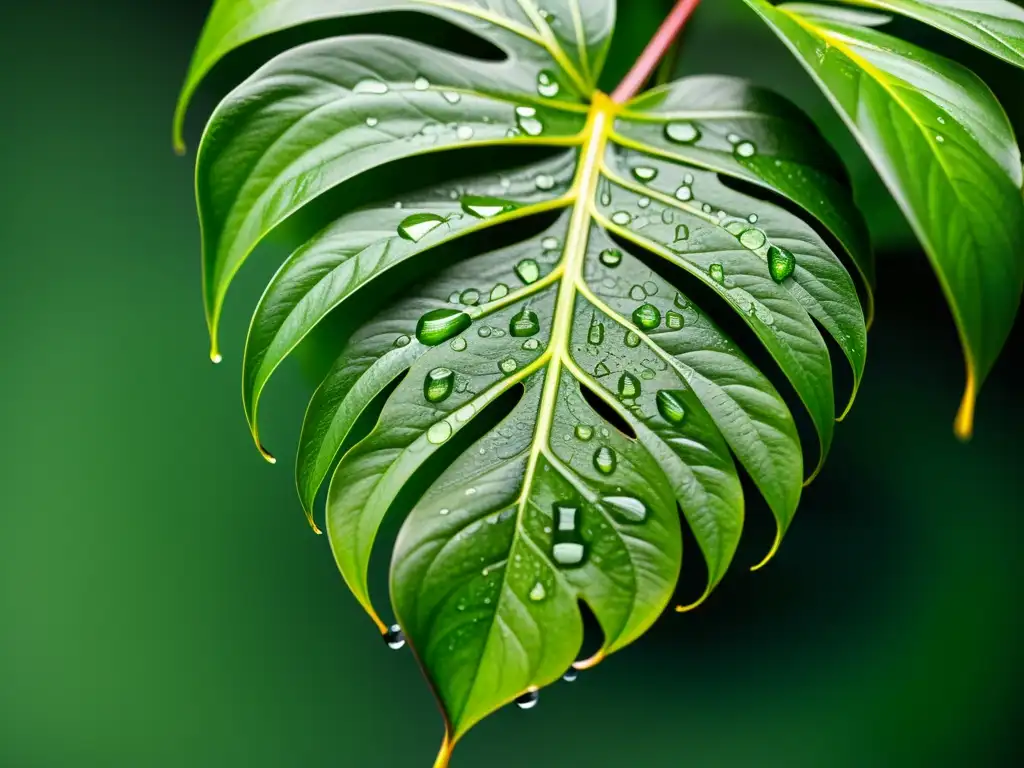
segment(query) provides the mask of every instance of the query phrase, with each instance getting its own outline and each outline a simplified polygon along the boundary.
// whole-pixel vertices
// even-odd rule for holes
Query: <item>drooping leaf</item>
[[[808,16],[758,0],[745,0],[783,40],[823,90],[863,147],[908,219],[928,255],[942,285],[961,336],[967,367],[967,385],[956,423],[957,433],[965,437],[971,433],[976,394],[1004,344],[1016,314],[1024,280],[1024,263],[1019,256],[1024,236],[1024,207],[1021,200],[1021,157],[1009,121],[999,104],[978,77],[956,63],[875,30]]]
[[[342,37],[300,46],[274,59],[233,92],[216,111],[199,148],[197,189],[204,230],[206,303],[213,334],[228,285],[251,251],[294,211],[364,171],[419,154],[480,146],[546,145],[552,156],[495,176],[481,173],[343,213],[284,262],[258,305],[247,338],[243,377],[245,409],[256,440],[259,398],[274,371],[323,319],[356,295],[385,297],[349,339],[311,401],[303,427],[296,472],[301,501],[310,517],[318,493],[328,479],[326,529],[343,578],[383,632],[387,627],[369,593],[367,569],[381,523],[410,481],[429,471],[441,451],[455,456],[404,521],[391,563],[393,609],[442,703],[450,731],[438,763],[474,723],[511,699],[556,680],[577,658],[582,641],[581,600],[594,612],[603,633],[602,646],[585,667],[639,638],[670,602],[681,565],[680,511],[694,533],[707,567],[706,598],[731,564],[742,529],[744,502],[735,456],[764,496],[776,518],[779,542],[794,515],[804,479],[803,454],[792,415],[774,385],[712,321],[708,310],[737,313],[806,407],[819,434],[821,462],[829,450],[835,413],[831,361],[819,326],[835,340],[860,382],[866,351],[866,327],[853,279],[815,228],[775,200],[804,209],[871,284],[871,250],[834,155],[794,106],[728,77],[685,79],[620,106],[593,90],[612,27],[614,2],[495,0],[459,3],[419,1],[385,5],[438,14],[500,45],[510,58],[491,63],[385,36]],[[192,88],[213,61],[247,39],[313,19],[327,4],[222,2],[216,8],[189,83]],[[510,412],[471,446],[463,442],[465,428],[517,396]],[[509,243],[457,260],[451,249],[487,229]],[[430,263],[430,279],[400,284],[398,264]],[[352,433],[357,419],[384,399],[373,429],[357,441]],[[332,16],[368,10],[367,3],[338,2]]]

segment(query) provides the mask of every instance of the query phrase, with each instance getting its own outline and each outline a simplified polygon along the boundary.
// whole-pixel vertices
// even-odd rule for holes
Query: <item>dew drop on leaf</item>
[[[511,336],[519,338],[532,336],[539,332],[539,320],[537,314],[531,310],[527,309],[523,309],[511,318],[509,331]]]
[[[532,338],[527,340],[522,344],[522,349],[528,351],[534,351],[538,349],[541,343],[536,339]]]
[[[399,348],[407,346],[411,342],[411,338],[407,335],[401,335],[395,339],[394,345]]]
[[[459,352],[464,351],[467,347],[467,340],[463,337],[459,336],[452,340],[450,344],[450,348],[454,351]]]
[[[468,289],[459,294],[459,299],[462,304],[470,306],[478,304],[480,299],[480,293],[475,289]]]
[[[680,313],[669,310],[665,316],[666,326],[671,330],[680,330],[684,325],[684,318]]]
[[[592,320],[588,333],[588,343],[595,346],[603,344],[604,336],[605,331],[603,323]]]
[[[427,432],[427,438],[430,443],[437,445],[442,444],[450,438],[453,432],[452,426],[446,421],[441,421],[432,425]]]
[[[544,238],[541,242],[542,248],[547,251],[552,251],[558,249],[560,244],[559,240],[556,237],[550,236]]]
[[[669,122],[664,129],[666,138],[673,142],[683,144],[691,144],[697,141],[700,137],[700,132],[693,123],[686,121]]]
[[[536,117],[536,109],[528,106],[518,106],[515,110],[518,128],[524,133],[530,136],[539,136],[543,131],[543,125],[540,120]]]
[[[537,281],[540,276],[540,269],[538,263],[532,257],[521,261],[516,265],[515,270],[516,274],[524,284],[531,284]]]
[[[484,325],[479,327],[477,332],[479,337],[484,338],[489,338],[492,334],[492,329],[488,326]]]
[[[540,95],[547,98],[551,98],[557,95],[560,91],[560,87],[553,72],[549,70],[543,70],[538,74],[537,81],[537,90]]]
[[[688,226],[684,224],[681,224],[676,227],[674,239],[674,242],[678,242],[687,240],[691,234]]]
[[[352,92],[358,94],[373,94],[380,95],[388,93],[389,89],[388,85],[378,80],[369,79],[365,79],[360,81],[353,87]]]
[[[397,232],[404,239],[413,242],[418,242],[428,234],[436,229],[447,221],[445,217],[431,213],[417,213],[407,217],[398,225]]]
[[[714,263],[709,266],[708,271],[709,276],[717,283],[724,284],[724,270],[721,264],[717,263]]]
[[[667,390],[662,390],[657,393],[656,400],[657,409],[662,418],[672,424],[681,424],[685,418],[685,408],[681,399],[677,393]]]
[[[749,250],[755,251],[764,246],[767,241],[767,237],[762,230],[755,228],[747,228],[739,236],[739,240],[742,245]]]
[[[582,424],[577,424],[574,431],[576,438],[584,442],[588,442],[592,439],[594,431],[590,425]]]
[[[609,267],[614,267],[621,263],[622,255],[621,250],[609,248],[604,250],[600,253],[599,258],[602,264]]]
[[[541,174],[536,177],[535,182],[537,189],[544,191],[552,190],[555,185],[555,181],[554,177],[548,174]]]
[[[625,345],[630,348],[634,348],[638,347],[641,341],[640,336],[630,329],[625,332],[624,341]]]
[[[683,184],[675,191],[675,197],[679,200],[685,202],[692,200],[693,196],[691,185]]]
[[[546,589],[542,583],[537,581],[529,593],[529,599],[534,602],[539,602],[544,600],[547,595]]]
[[[518,366],[517,361],[511,357],[503,358],[499,363],[499,368],[503,373],[508,374],[514,373]]]
[[[768,265],[770,274],[773,280],[778,283],[782,282],[793,273],[796,265],[796,260],[794,254],[786,249],[774,245],[769,247],[768,256]]]
[[[393,624],[384,635],[385,644],[392,650],[399,650],[403,648],[406,642],[404,634],[401,628],[398,624]]]
[[[450,91],[443,91],[442,96],[448,103],[452,104],[456,104],[460,102],[462,97],[458,92]]]
[[[416,336],[419,341],[428,346],[435,346],[459,334],[471,325],[471,317],[466,313],[459,310],[441,308],[429,311],[422,316],[417,323]]]
[[[596,450],[593,459],[593,463],[596,469],[601,473],[605,475],[610,475],[615,469],[617,465],[617,457],[614,451],[605,445]]]
[[[632,215],[626,211],[617,211],[611,216],[611,221],[615,224],[621,226],[627,226],[632,220]]]
[[[606,364],[602,362],[596,364],[594,370],[594,374],[597,378],[601,378],[610,374],[610,370]]]
[[[637,326],[645,330],[651,330],[657,327],[661,321],[661,313],[655,306],[649,303],[645,303],[633,311],[632,315],[632,319]]]
[[[365,124],[369,127],[375,127],[379,122],[378,118],[370,116],[365,119]]]
[[[578,508],[556,503],[554,507],[554,514],[555,530],[553,536],[552,556],[555,562],[563,566],[575,566],[581,564],[584,558],[584,546],[581,534],[578,529]]]
[[[750,158],[756,154],[756,147],[752,142],[746,141],[742,141],[735,146],[734,152],[738,157],[745,158]]]
[[[618,496],[612,496],[601,499],[607,505],[615,516],[624,522],[634,524],[643,523],[646,519],[648,510],[645,504],[638,499],[632,497]]]
[[[642,301],[647,298],[647,291],[640,285],[634,284],[630,290],[629,297],[635,301]]]
[[[460,201],[461,208],[466,213],[480,219],[487,219],[503,213],[507,213],[515,210],[517,206],[509,201],[498,198],[486,196],[463,196]]]
[[[467,141],[471,139],[474,135],[474,131],[472,127],[466,125],[457,127],[456,135],[459,140]]]
[[[618,393],[620,398],[629,399],[636,398],[641,393],[641,384],[638,378],[627,372],[621,374],[618,383]]]
[[[509,287],[503,283],[497,283],[492,289],[489,295],[489,301],[496,301],[508,295],[509,291]]]
[[[658,169],[648,166],[638,166],[631,169],[632,174],[636,180],[643,183],[647,183],[653,180],[658,176]]]
[[[418,91],[424,91],[430,88],[430,84],[427,78],[421,76],[417,78],[414,82],[414,88]]]
[[[444,367],[437,367],[430,371],[426,376],[424,382],[424,395],[428,402],[435,403],[441,402],[451,395],[454,385],[454,374],[452,370]]]

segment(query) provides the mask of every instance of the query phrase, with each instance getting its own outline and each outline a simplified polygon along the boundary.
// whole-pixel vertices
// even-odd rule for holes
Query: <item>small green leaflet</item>
[[[383,633],[390,627],[369,595],[368,565],[382,522],[404,489],[439,457],[453,456],[404,520],[391,561],[391,606],[443,706],[448,733],[436,765],[445,766],[455,742],[488,713],[559,679],[572,666],[589,667],[641,636],[669,605],[682,564],[682,520],[691,528],[708,569],[704,600],[729,569],[745,517],[741,467],[772,508],[780,541],[796,511],[805,477],[803,452],[790,410],[771,382],[712,320],[702,302],[735,315],[767,351],[809,414],[818,435],[817,468],[829,451],[836,417],[832,364],[823,333],[834,339],[858,386],[866,360],[866,326],[856,284],[828,242],[857,270],[869,302],[874,265],[864,226],[850,199],[842,166],[814,128],[788,101],[732,78],[698,77],[671,83],[623,105],[594,90],[615,21],[611,0],[508,0],[373,2],[219,2],[213,10],[183,94],[178,117],[212,63],[248,40],[317,19],[393,9],[422,11],[458,24],[510,54],[504,61],[482,61],[396,37],[351,35],[301,45],[275,58],[232,92],[217,109],[198,148],[197,191],[203,228],[205,304],[217,358],[217,325],[229,283],[253,250],[279,225],[320,196],[371,169],[423,154],[475,147],[545,146],[547,157],[493,174],[478,173],[345,211],[285,260],[255,309],[243,359],[243,402],[254,438],[267,456],[258,427],[260,397],[276,369],[329,314],[397,280],[403,264],[431,263],[430,279],[405,285],[340,344],[337,359],[309,402],[295,467],[299,496],[312,523],[317,495],[327,485],[326,532],[344,580]],[[484,230],[507,233],[510,244],[457,260],[440,256]],[[581,661],[581,600],[593,611],[604,635],[599,651]],[[385,393],[384,404],[367,435],[355,427]],[[498,424],[471,442],[465,432],[491,416]]]

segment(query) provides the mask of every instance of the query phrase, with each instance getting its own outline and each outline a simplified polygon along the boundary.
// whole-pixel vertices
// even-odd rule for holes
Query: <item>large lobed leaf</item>
[[[806,119],[781,98],[732,78],[697,77],[670,84],[620,106],[594,90],[614,20],[614,2],[479,0],[475,2],[219,2],[210,18],[181,105],[214,62],[246,40],[319,18],[386,9],[422,10],[463,26],[502,47],[509,58],[489,63],[390,36],[348,36],[302,45],[275,58],[229,95],[217,109],[200,143],[196,185],[203,227],[205,300],[213,337],[230,279],[257,245],[296,210],[368,169],[419,154],[479,146],[544,145],[550,157],[494,176],[479,174],[345,212],[282,263],[255,310],[243,360],[244,405],[255,439],[260,397],[273,372],[322,320],[352,297],[380,290],[405,262],[434,259],[431,279],[409,286],[349,338],[307,408],[297,463],[298,492],[311,521],[316,494],[327,484],[327,533],[343,578],[382,631],[389,629],[368,592],[368,564],[381,523],[409,482],[435,466],[434,457],[455,455],[405,519],[391,561],[392,608],[442,703],[449,731],[438,766],[465,731],[495,708],[558,679],[571,665],[590,666],[639,637],[670,603],[681,565],[680,511],[693,532],[707,567],[706,597],[730,566],[742,530],[744,503],[737,461],[765,498],[777,521],[777,545],[793,517],[804,480],[803,454],[792,415],[779,392],[707,313],[732,312],[745,324],[806,408],[819,437],[818,467],[830,448],[836,412],[826,332],[848,360],[856,391],[865,363],[866,326],[854,281],[829,245],[836,242],[870,287],[873,271],[869,244],[835,157]],[[467,235],[498,227],[513,243],[460,261],[438,259]],[[581,662],[583,600],[604,633],[599,651]],[[516,402],[493,429],[468,446],[462,432],[510,398]],[[387,393],[370,433],[356,434],[356,423]],[[594,409],[598,401],[617,416],[610,420]],[[543,213],[551,222],[517,226]]]
[[[773,6],[764,0],[746,0],[794,53],[845,120],[908,219],[935,269],[957,324],[966,358],[967,384],[955,426],[962,438],[971,435],[976,394],[1001,350],[1016,317],[1024,276],[1024,261],[1020,257],[1020,243],[1024,241],[1021,156],[1011,126],[1000,104],[981,80],[961,65],[871,28],[852,10],[842,17],[830,7],[795,5]],[[858,4],[905,14],[954,34],[1012,63],[1024,64],[1024,10],[999,0],[864,0]]]

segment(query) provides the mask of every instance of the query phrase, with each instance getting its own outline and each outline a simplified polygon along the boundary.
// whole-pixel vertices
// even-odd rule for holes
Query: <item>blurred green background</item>
[[[21,768],[297,766],[429,767],[441,735],[440,717],[409,653],[391,653],[345,590],[324,540],[309,533],[295,498],[288,459],[271,468],[254,451],[241,414],[238,367],[248,315],[275,259],[256,259],[233,290],[223,331],[226,364],[209,365],[200,299],[198,233],[192,198],[192,162],[170,152],[170,120],[176,92],[208,5],[202,0],[35,0],[0,7],[0,344],[5,352],[0,398],[0,765]],[[546,690],[538,709],[502,711],[472,732],[456,755],[453,766],[815,767],[1019,765],[1024,636],[1020,587],[1024,570],[1024,483],[1020,466],[1022,334],[1017,332],[981,397],[975,441],[957,444],[950,429],[962,382],[962,365],[951,321],[927,265],[860,155],[803,74],[738,0],[706,0],[686,37],[683,70],[742,74],[780,90],[808,109],[843,151],[870,217],[880,256],[879,308],[863,391],[776,561],[755,575],[742,566],[758,561],[772,538],[767,512],[755,502],[736,567],[706,606],[691,615],[667,614],[647,637],[576,682]],[[264,409],[264,430],[283,457],[293,448],[310,384],[294,364],[276,380]],[[1024,127],[1024,76],[908,22],[896,29],[977,66]],[[627,67],[670,3],[625,0],[614,67]],[[189,118],[192,145],[209,108],[234,74],[221,72]],[[691,573],[682,600],[697,588]]]

